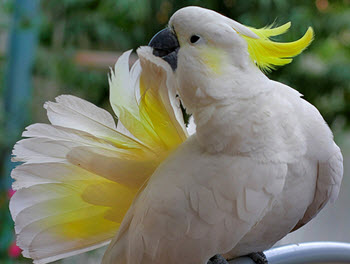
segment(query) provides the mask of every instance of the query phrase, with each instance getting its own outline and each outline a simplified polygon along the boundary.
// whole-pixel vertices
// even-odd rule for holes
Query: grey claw
[[[262,252],[254,252],[256,253],[252,253],[247,256],[252,259],[256,264],[268,264],[268,261],[264,253]]]
[[[230,264],[226,261],[227,260],[220,255],[218,254],[216,255],[211,258],[210,259],[207,263],[208,264]]]

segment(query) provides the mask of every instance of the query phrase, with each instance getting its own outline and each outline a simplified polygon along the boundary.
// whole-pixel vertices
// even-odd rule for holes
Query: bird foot
[[[256,253],[252,253],[248,255],[247,256],[253,260],[256,264],[268,264],[268,261],[264,253],[262,252],[254,252]]]
[[[210,260],[206,263],[209,264],[229,264],[226,260],[225,258],[218,254],[209,259]]]

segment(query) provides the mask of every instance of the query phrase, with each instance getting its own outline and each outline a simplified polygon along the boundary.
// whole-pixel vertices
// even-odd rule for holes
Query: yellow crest
[[[310,26],[307,31],[303,37],[296,41],[287,43],[275,42],[269,37],[280,35],[286,32],[291,26],[291,21],[281,26],[273,28],[273,25],[268,26],[260,29],[251,28],[249,29],[259,36],[259,39],[252,38],[242,35],[243,38],[247,41],[248,45],[248,51],[251,58],[258,67],[263,71],[270,71],[276,67],[274,66],[282,66],[291,62],[293,57],[301,53],[312,41],[314,37],[313,29]]]

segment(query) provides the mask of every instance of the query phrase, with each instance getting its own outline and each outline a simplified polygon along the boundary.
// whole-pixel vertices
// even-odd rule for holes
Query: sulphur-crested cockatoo
[[[23,135],[30,138],[19,141],[14,149],[14,160],[25,162],[13,171],[14,187],[17,191],[11,200],[10,207],[18,237],[17,241],[25,256],[33,258],[35,263],[45,263],[109,244],[101,263],[108,264],[201,264],[220,262],[220,258],[211,258],[220,253],[227,259],[265,250],[287,234],[308,222],[330,201],[336,200],[343,172],[341,152],[333,140],[332,133],[315,107],[303,100],[298,92],[287,86],[268,79],[262,72],[288,63],[312,42],[313,32],[311,27],[300,40],[289,43],[275,43],[268,38],[284,33],[290,27],[289,23],[276,28],[269,27],[261,29],[249,28],[210,10],[197,7],[186,7],[176,12],[169,21],[169,27],[151,39],[150,46],[138,49],[139,60],[129,72],[128,60],[130,52],[122,54],[110,76],[111,105],[119,120],[116,127],[111,115],[87,102],[72,96],[61,96],[45,105],[51,125],[37,124],[28,127]],[[186,129],[183,121],[176,94],[193,118]]]

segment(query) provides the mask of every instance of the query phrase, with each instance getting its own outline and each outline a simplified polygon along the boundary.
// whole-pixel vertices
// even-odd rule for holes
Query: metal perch
[[[326,262],[335,263],[350,263],[350,243],[330,242],[312,242],[308,243],[304,243],[287,245],[273,248],[268,250],[264,252],[268,260],[268,264],[302,264]],[[237,259],[229,261],[230,264],[255,264],[250,258],[246,257],[242,257]]]

